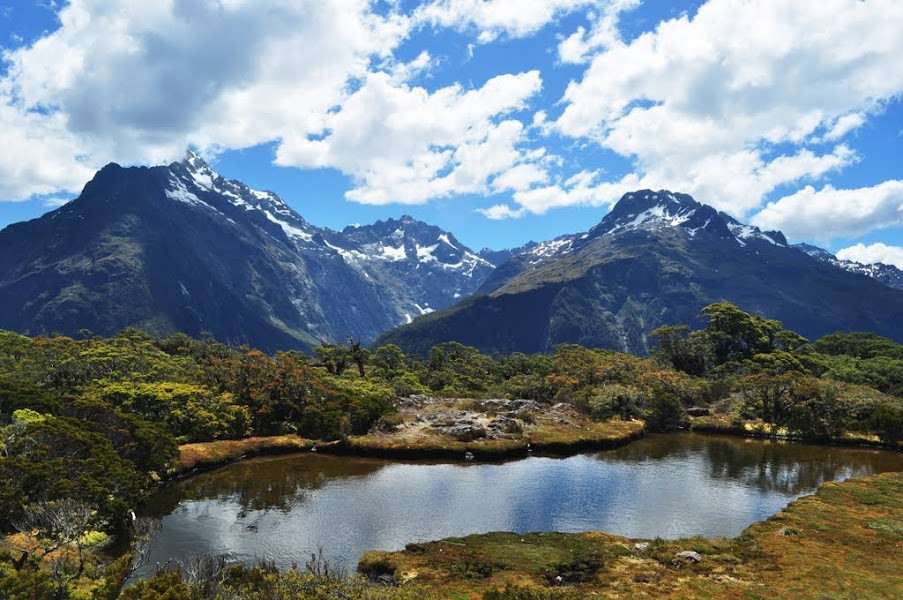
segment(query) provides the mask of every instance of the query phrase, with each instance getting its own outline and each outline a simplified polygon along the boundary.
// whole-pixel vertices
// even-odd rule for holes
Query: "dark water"
[[[886,451],[817,446],[690,434],[653,435],[619,450],[580,455],[562,459],[535,457],[502,464],[399,462],[308,454],[249,460],[200,475],[164,489],[154,497],[145,513],[163,517],[163,528],[148,566],[203,553],[226,555],[230,561],[272,560],[282,568],[304,563],[319,546],[331,562],[353,571],[360,556],[369,549],[396,550],[408,543],[492,531],[602,531],[638,538],[702,536],[735,536],[752,523],[772,515],[796,497],[809,493],[823,482],[903,469],[903,454]]]

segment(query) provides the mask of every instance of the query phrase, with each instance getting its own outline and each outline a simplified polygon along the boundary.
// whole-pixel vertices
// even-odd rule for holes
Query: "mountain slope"
[[[748,310],[782,320],[786,326],[812,338],[838,330],[870,330],[903,341],[903,294],[863,275],[851,273],[813,258],[789,246],[782,234],[749,227],[685,195],[645,190],[625,195],[599,224],[588,231],[537,246],[499,266],[483,286],[484,294],[384,334],[376,343],[395,343],[408,350],[422,352],[437,343],[453,339],[489,351],[541,352],[566,341],[645,354],[650,348],[648,333],[663,324],[694,323],[701,308],[714,301],[729,300]]]
[[[38,219],[9,226],[0,232],[0,327],[34,335],[55,332],[70,334],[84,328],[106,335],[132,325],[157,335],[179,330],[196,335],[207,330],[223,342],[248,343],[265,349],[309,348],[320,340],[341,340],[348,336],[368,341],[383,331],[474,292],[494,267],[445,232],[409,218],[336,232],[310,225],[273,193],[254,190],[237,181],[224,180],[191,152],[184,161],[154,168],[125,168],[112,164],[99,171],[77,199]]]

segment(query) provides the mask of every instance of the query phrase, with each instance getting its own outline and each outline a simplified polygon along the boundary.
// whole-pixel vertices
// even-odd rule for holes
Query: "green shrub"
[[[895,444],[899,442],[903,439],[903,407],[899,404],[882,404],[875,409],[871,416],[870,423],[872,430],[875,431],[883,442],[891,444]]]

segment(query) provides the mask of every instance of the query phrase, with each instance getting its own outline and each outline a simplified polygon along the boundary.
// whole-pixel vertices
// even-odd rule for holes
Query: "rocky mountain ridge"
[[[686,195],[661,191],[642,190],[626,194],[600,222],[590,230],[526,248],[498,267],[488,278],[477,296],[381,336],[377,343],[395,343],[410,351],[423,352],[434,344],[453,339],[488,352],[546,352],[558,343],[577,343],[643,354],[652,349],[649,332],[664,324],[695,324],[700,308],[712,302],[728,300],[748,310],[783,320],[786,326],[812,338],[840,330],[866,330],[903,340],[903,293],[867,276],[812,257],[789,245],[783,234],[746,225]]]
[[[191,151],[183,161],[164,166],[123,168],[113,163],[101,169],[77,199],[37,219],[8,226],[0,234],[0,327],[30,334],[65,333],[86,329],[108,335],[131,325],[158,335],[177,330],[196,335],[206,331],[229,343],[246,343],[267,349],[294,347],[308,349],[322,341],[342,341],[349,336],[369,343],[378,333],[471,295],[495,267],[442,229],[405,217],[334,231],[309,224],[274,193],[252,189],[239,181],[225,179]]]

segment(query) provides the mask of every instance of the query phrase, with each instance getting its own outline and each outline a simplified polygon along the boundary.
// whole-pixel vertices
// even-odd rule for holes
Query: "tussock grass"
[[[209,442],[185,444],[179,447],[179,456],[173,470],[174,475],[184,474],[196,469],[209,468],[237,460],[243,457],[264,454],[277,454],[308,450],[316,444],[312,441],[293,435],[282,435],[280,436],[254,437],[237,440],[222,440]]]

